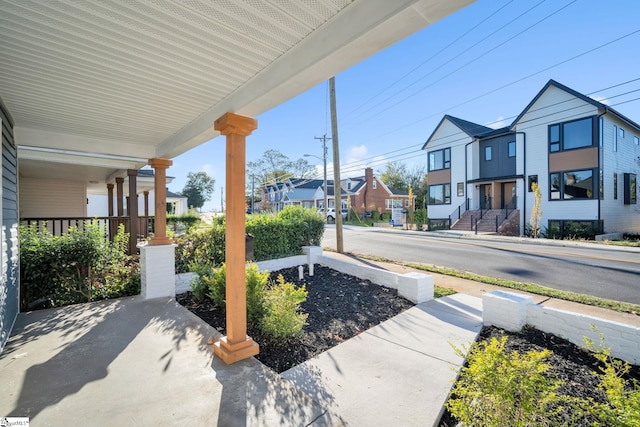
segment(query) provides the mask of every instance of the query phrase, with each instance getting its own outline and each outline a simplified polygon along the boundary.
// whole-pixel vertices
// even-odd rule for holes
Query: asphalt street
[[[414,262],[452,268],[477,274],[532,283],[557,289],[592,295],[615,300],[640,304],[640,248],[627,248],[570,241],[548,241],[544,239],[532,239],[420,232],[349,226],[344,226],[344,251],[356,254],[377,256],[396,261]],[[336,249],[335,225],[327,225],[322,246]]]

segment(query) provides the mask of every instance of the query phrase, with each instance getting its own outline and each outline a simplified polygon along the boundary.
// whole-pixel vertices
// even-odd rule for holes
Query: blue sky
[[[636,0],[617,0],[606,2],[594,0],[480,0],[336,76],[336,92],[342,177],[362,175],[366,165],[381,173],[389,161],[401,161],[409,166],[426,161],[426,154],[419,150],[445,113],[491,127],[500,127],[511,123],[548,80],[552,79],[609,105],[636,122],[640,122],[640,3]],[[267,149],[276,149],[295,161],[307,153],[322,157],[322,144],[313,137],[331,134],[328,106],[328,85],[324,83],[257,117],[259,127],[247,140],[247,161],[258,160]],[[167,173],[175,178],[168,188],[176,193],[183,189],[188,172],[205,171],[217,181],[212,201],[206,203],[203,210],[220,210],[221,188],[225,185],[224,138],[216,138],[176,158]],[[322,174],[322,161],[309,157],[309,162],[318,165],[318,179]],[[330,175],[332,154],[330,148],[328,157]]]

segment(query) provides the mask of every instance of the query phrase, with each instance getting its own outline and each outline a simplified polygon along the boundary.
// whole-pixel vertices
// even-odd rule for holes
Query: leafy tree
[[[427,180],[425,164],[416,164],[410,169],[404,163],[396,162],[391,162],[386,165],[386,170],[379,177],[387,186],[396,190],[408,192],[411,187],[416,202],[416,208],[423,206],[423,201],[427,191]]]
[[[187,182],[181,194],[187,198],[189,207],[198,209],[202,207],[206,201],[210,201],[214,190],[215,179],[211,177],[205,172],[201,171],[196,173],[190,172],[187,176]]]

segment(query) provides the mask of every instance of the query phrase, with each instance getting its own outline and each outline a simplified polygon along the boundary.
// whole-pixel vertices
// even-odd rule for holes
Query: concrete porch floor
[[[220,336],[214,329],[169,298],[142,301],[139,296],[121,299],[20,314],[12,335],[0,358],[0,416],[30,417],[30,426],[99,426],[132,425],[149,426],[173,424],[196,426],[322,426],[343,424],[339,418],[253,358],[228,366],[214,357],[212,350],[206,343],[210,336]]]

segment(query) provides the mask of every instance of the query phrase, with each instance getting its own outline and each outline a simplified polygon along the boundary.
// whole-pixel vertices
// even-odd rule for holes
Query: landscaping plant
[[[549,350],[529,351],[523,354],[516,351],[509,353],[505,352],[506,336],[499,339],[493,339],[472,344],[467,355],[467,365],[461,369],[460,378],[456,383],[446,404],[447,409],[465,426],[548,426],[562,425],[557,416],[568,398],[559,395],[557,391],[563,382],[549,376],[550,365],[544,361],[552,354]],[[466,352],[461,349],[453,347],[459,357],[464,357]]]
[[[250,328],[255,327],[268,339],[272,341],[294,339],[298,338],[305,324],[307,315],[300,312],[300,305],[306,300],[307,292],[304,285],[298,288],[291,283],[286,282],[281,275],[275,283],[269,283],[269,273],[265,271],[260,272],[256,263],[248,263],[246,270],[246,292],[247,320]],[[193,296],[201,300],[207,297],[217,306],[224,309],[226,305],[226,267],[224,264],[216,268],[201,268],[198,273],[198,277],[192,284]]]
[[[36,225],[20,227],[21,291],[21,310],[55,307],[71,304],[130,295],[140,293],[140,281],[139,264],[135,258],[127,255],[128,234],[124,233],[124,226],[120,226],[112,243],[106,236],[106,230],[96,220],[84,224],[83,228],[73,227],[61,236],[54,236],[45,228],[40,230]]]

